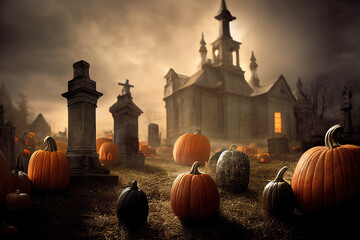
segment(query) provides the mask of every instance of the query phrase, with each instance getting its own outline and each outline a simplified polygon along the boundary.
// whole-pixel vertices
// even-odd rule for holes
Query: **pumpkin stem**
[[[47,145],[45,149],[43,150],[52,152],[54,151],[57,151],[57,145],[55,140],[51,136],[47,136],[44,140],[44,143],[45,141]]]
[[[332,126],[327,132],[325,136],[325,146],[331,149],[341,146],[338,142],[338,138],[341,133],[343,132],[343,127],[339,124],[335,124],[337,125]]]
[[[18,195],[21,193],[19,189],[16,189],[15,194]]]
[[[278,173],[275,179],[273,180],[276,182],[284,182],[283,177],[283,176],[285,172],[288,168],[289,167],[285,166],[281,168]]]
[[[234,144],[232,144],[229,149],[229,151],[233,151],[237,150],[237,146]]]
[[[135,179],[132,183],[132,185],[131,189],[134,190],[138,190],[139,188],[137,186],[137,182]]]
[[[189,174],[197,175],[201,175],[201,174],[198,169],[200,167],[201,163],[199,161],[195,161],[197,162],[194,162],[191,169]]]
[[[194,133],[194,134],[201,135],[201,129],[196,129]]]

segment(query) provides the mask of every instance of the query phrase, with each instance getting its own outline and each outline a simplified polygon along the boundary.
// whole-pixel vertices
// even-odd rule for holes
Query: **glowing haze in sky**
[[[122,89],[116,84],[127,79],[136,87],[131,89],[134,101],[144,112],[139,119],[139,130],[140,140],[146,140],[148,122],[159,123],[163,138],[165,135],[165,105],[162,99],[165,81],[164,77],[170,67],[180,74],[190,75],[196,72],[200,58],[199,51],[202,31],[209,51],[218,34],[218,21],[214,19],[220,5],[220,0],[132,0],[107,0],[103,1],[91,0],[63,1],[47,0],[1,0],[0,8],[0,83],[4,83],[15,103],[20,92],[26,95],[34,118],[41,112],[55,132],[64,130],[67,125],[67,111],[66,100],[60,94],[67,91],[67,81],[73,78],[72,65],[75,61],[84,60],[90,63],[90,77],[97,82],[97,90],[105,94],[98,100],[97,117],[97,136],[103,135],[103,131],[113,129],[113,120],[108,110]],[[298,75],[306,82],[312,80],[318,73],[326,73],[337,79],[359,78],[360,58],[359,40],[360,34],[360,5],[357,1],[323,0],[291,0],[226,0],[227,7],[237,19],[231,23],[231,34],[234,40],[242,42],[240,49],[240,64],[248,79],[251,51],[254,50],[259,66],[258,71],[261,85],[283,74],[294,90]]]

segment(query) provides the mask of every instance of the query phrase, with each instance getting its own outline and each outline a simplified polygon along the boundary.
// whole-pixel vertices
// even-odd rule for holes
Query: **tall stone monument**
[[[124,83],[118,83],[123,86],[122,93],[117,98],[117,102],[112,105],[109,110],[112,115],[114,119],[114,141],[117,145],[119,150],[121,164],[128,166],[140,166],[144,165],[145,160],[145,156],[139,152],[138,127],[138,118],[142,112],[142,111],[139,107],[135,105],[132,99],[130,88],[135,86],[129,84],[129,79]]]
[[[89,72],[90,64],[82,60],[73,64],[74,72],[73,79],[68,82],[68,92],[62,94],[62,96],[66,98],[68,103],[68,145],[66,155],[68,159],[72,176],[96,176],[100,174],[109,174],[109,170],[106,169],[100,164],[96,150],[96,117],[95,112],[97,105],[97,101],[103,94],[97,91],[96,90],[96,82],[90,79]],[[112,177],[117,178],[117,176],[113,176]]]

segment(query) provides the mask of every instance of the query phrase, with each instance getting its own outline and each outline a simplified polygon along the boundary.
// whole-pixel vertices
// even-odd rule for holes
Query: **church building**
[[[265,84],[261,84],[257,74],[257,65],[255,56],[253,51],[250,60],[251,78],[247,81],[244,76],[244,71],[240,68],[239,53],[241,43],[236,41],[231,37],[229,23],[236,19],[227,8],[225,0],[221,0],[220,8],[215,18],[219,23],[219,36],[211,45],[210,54],[212,59],[207,59],[208,52],[203,33],[200,43],[201,66],[199,71],[190,76],[181,75],[171,68],[165,76],[166,81],[163,100],[165,100],[167,128],[167,143],[172,145],[181,134],[194,132],[198,128],[214,143],[245,143],[254,142],[277,136],[286,137],[290,140],[294,139],[296,134],[295,119],[293,107],[296,100],[284,76],[280,75],[275,81],[269,81]]]

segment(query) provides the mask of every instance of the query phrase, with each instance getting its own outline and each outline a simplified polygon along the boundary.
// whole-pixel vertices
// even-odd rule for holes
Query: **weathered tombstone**
[[[0,150],[4,155],[8,161],[11,169],[15,168],[15,128],[11,122],[9,121],[5,123],[4,116],[4,112],[3,105],[0,105]]]
[[[68,103],[68,145],[66,155],[68,159],[72,176],[81,177],[85,177],[96,180],[94,176],[102,181],[105,181],[117,183],[117,176],[109,175],[110,171],[106,169],[100,164],[96,150],[96,117],[95,112],[97,105],[97,101],[103,94],[97,91],[96,90],[96,82],[90,79],[89,72],[90,64],[82,60],[73,64],[74,72],[74,78],[68,82],[68,92],[62,94],[62,96],[66,98]]]
[[[152,147],[153,148],[157,148],[160,144],[159,129],[158,125],[154,123],[150,123],[148,126],[148,145]]]
[[[120,163],[129,166],[140,166],[144,165],[145,161],[145,156],[139,152],[138,127],[138,118],[142,111],[140,108],[133,103],[130,88],[135,86],[130,85],[128,80],[126,80],[126,83],[118,83],[123,86],[122,94],[117,96],[117,102],[112,105],[109,110],[112,115],[114,119],[114,141],[117,145],[119,150],[120,159]]]

